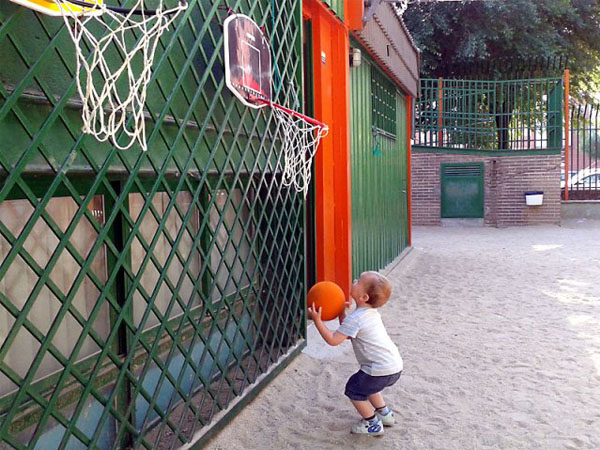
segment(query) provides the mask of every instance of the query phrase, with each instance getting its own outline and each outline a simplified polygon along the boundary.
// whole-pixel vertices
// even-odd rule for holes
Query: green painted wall
[[[324,3],[329,6],[329,7],[340,19],[342,22],[344,19],[344,0],[323,0],[323,4]],[[363,1],[361,0],[349,0],[352,1]]]
[[[357,277],[364,270],[379,270],[394,260],[408,245],[407,195],[406,98],[394,89],[396,112],[396,135],[379,131],[375,132],[373,126],[372,71],[379,69],[367,58],[363,57],[361,67],[350,69],[351,101],[351,154],[352,206],[352,233],[353,277]],[[380,72],[375,79],[382,79]],[[384,99],[389,104],[389,99]]]

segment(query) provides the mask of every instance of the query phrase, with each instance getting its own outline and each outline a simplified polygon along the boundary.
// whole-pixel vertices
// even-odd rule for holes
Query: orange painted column
[[[313,44],[314,100],[315,117],[329,126],[329,135],[323,139],[320,147],[315,156],[315,184],[316,256],[317,281],[333,281],[340,285],[348,296],[351,282],[351,227],[350,182],[350,162],[349,127],[350,123],[349,100],[349,38],[346,28],[329,10],[316,0],[304,1],[304,8],[309,10],[304,14],[312,19]]]
[[[349,30],[359,30],[363,29],[363,23],[362,23],[364,12],[364,1],[351,0],[349,1],[344,1],[344,16],[346,24]]]
[[[337,48],[333,49],[333,64],[334,68],[332,81],[333,87],[333,113],[336,126],[334,138],[334,176],[333,180],[335,204],[336,278],[348,296],[352,280],[352,244],[351,221],[352,214],[351,203],[351,158],[350,135],[350,106],[349,35],[345,28],[340,25],[336,30],[336,40]]]

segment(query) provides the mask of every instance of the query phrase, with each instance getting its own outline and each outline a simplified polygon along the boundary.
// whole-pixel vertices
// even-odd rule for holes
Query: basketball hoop
[[[145,130],[144,107],[147,95],[147,86],[151,76],[154,57],[160,36],[165,32],[181,11],[187,9],[187,2],[183,1],[171,9],[163,9],[163,0],[159,0],[156,10],[144,10],[144,0],[136,0],[131,9],[109,6],[104,1],[56,0],[75,46],[76,54],[76,79],[78,91],[82,101],[83,132],[94,136],[100,141],[110,140],[118,149],[128,149],[137,141],[143,151],[147,150]],[[122,145],[118,141],[120,134],[127,138]],[[115,62],[114,54],[119,54],[121,61]],[[141,65],[141,69],[134,69],[133,59],[137,65]],[[113,52],[112,59],[108,61],[107,54]]]
[[[282,151],[284,158],[284,169],[281,182],[285,186],[291,186],[306,198],[310,183],[312,161],[316,153],[321,139],[327,135],[329,130],[327,125],[307,116],[273,102],[260,99],[256,101],[269,105],[275,113],[281,135]]]
[[[241,14],[231,14],[224,22],[225,75],[226,85],[245,106],[255,109],[270,106],[273,110],[278,125],[277,129],[280,134],[284,159],[282,181],[283,186],[291,186],[306,197],[310,182],[312,161],[320,141],[328,132],[327,125],[298,112],[275,103],[271,99],[271,55],[269,43],[260,27],[249,17]]]

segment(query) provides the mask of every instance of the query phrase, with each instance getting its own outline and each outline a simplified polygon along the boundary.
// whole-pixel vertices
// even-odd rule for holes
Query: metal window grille
[[[82,134],[74,80],[74,53],[62,21],[43,16],[9,2],[0,2],[0,243],[0,448],[30,449],[113,448],[174,449],[213,429],[218,413],[249,397],[259,381],[283,366],[302,347],[305,336],[304,297],[304,208],[300,197],[280,185],[282,163],[274,118],[268,111],[247,110],[227,92],[224,81],[221,24],[226,12],[217,1],[189,0],[189,8],[160,42],[146,106],[148,153],[135,148],[124,152]],[[282,81],[274,101],[284,104],[298,96],[301,78],[300,1],[251,0],[230,5],[255,19],[279,45],[273,48],[273,60]]]
[[[390,134],[392,136],[396,136],[396,93],[394,85],[381,73],[377,69],[373,68],[371,72],[371,85],[372,107],[372,122],[376,130],[383,131]]]

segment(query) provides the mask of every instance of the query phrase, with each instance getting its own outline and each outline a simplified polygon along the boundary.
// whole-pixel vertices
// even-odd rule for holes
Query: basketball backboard
[[[56,2],[52,0],[11,0],[12,2],[36,11],[52,16],[63,16],[60,5]],[[66,8],[76,14],[80,12],[89,14],[92,9],[76,5],[65,1],[64,3]],[[87,3],[100,5],[102,4],[102,0],[86,0]]]
[[[225,78],[228,87],[247,107],[258,108],[266,105],[263,101],[257,104],[256,99],[271,100],[271,59],[269,43],[262,31],[254,21],[247,16],[240,14],[231,14],[224,23]]]

